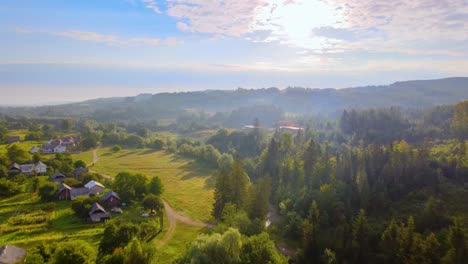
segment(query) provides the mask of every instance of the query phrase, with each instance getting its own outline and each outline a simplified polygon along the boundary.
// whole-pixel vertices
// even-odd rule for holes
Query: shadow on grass
[[[132,151],[130,152],[129,152],[122,154],[117,157],[118,158],[126,157],[134,154],[138,152],[139,151]]]
[[[145,155],[154,153],[159,151],[160,150],[149,149],[148,150],[138,153],[138,155]]]

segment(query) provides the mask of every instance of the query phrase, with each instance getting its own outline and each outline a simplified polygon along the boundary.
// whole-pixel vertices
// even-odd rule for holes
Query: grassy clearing
[[[93,245],[97,245],[101,237],[104,225],[102,224],[87,224],[85,220],[76,217],[70,207],[70,201],[59,201],[52,203],[41,203],[36,194],[27,193],[0,200],[0,244],[13,244],[23,247],[27,249],[33,247],[41,242],[59,242],[65,240],[79,239],[87,241]]]
[[[165,189],[163,196],[175,209],[179,210],[196,219],[206,221],[210,219],[211,208],[213,203],[213,169],[207,167],[195,161],[172,154],[168,154],[164,151],[155,151],[147,149],[125,149],[117,153],[112,152],[111,148],[107,147],[99,150],[99,162],[94,165],[92,169],[109,175],[115,175],[120,172],[125,171],[141,173],[146,174],[148,177],[159,176],[163,182]]]
[[[84,151],[79,154],[72,154],[72,157],[74,161],[81,160],[88,164],[92,163],[93,159],[93,150],[87,150],[89,151]]]

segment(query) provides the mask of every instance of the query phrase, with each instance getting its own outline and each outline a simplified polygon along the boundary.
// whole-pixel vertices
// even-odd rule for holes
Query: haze
[[[387,84],[395,81],[463,76],[468,75],[468,3],[462,0],[424,0],[406,1],[398,0],[385,3],[381,1],[307,0],[166,0],[63,1],[3,0],[0,9],[0,85],[2,105],[37,104],[77,101],[89,98],[134,95],[146,92],[179,91],[213,89],[222,89],[300,86],[318,88],[333,87],[337,88],[373,84]]]

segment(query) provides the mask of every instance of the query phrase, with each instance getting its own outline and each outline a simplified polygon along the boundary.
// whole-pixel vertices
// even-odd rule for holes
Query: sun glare
[[[260,9],[257,15],[257,24],[263,30],[271,31],[272,40],[277,40],[288,45],[301,48],[314,49],[318,49],[322,48],[326,45],[325,38],[314,35],[313,30],[317,28],[328,27],[339,28],[344,26],[339,22],[343,20],[339,9],[320,1],[314,0],[292,1],[276,0],[270,0],[270,4]]]

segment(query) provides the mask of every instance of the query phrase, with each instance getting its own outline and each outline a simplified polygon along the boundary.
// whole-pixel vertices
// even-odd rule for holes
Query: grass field
[[[125,171],[142,173],[150,177],[159,176],[164,184],[165,190],[162,197],[169,202],[173,208],[183,212],[189,216],[198,220],[207,221],[210,219],[211,209],[213,202],[213,188],[214,184],[212,175],[214,170],[205,166],[198,162],[172,154],[168,154],[164,151],[154,151],[147,149],[125,149],[115,154],[110,148],[106,147],[98,150],[99,160],[91,169],[113,176],[120,172]]]

